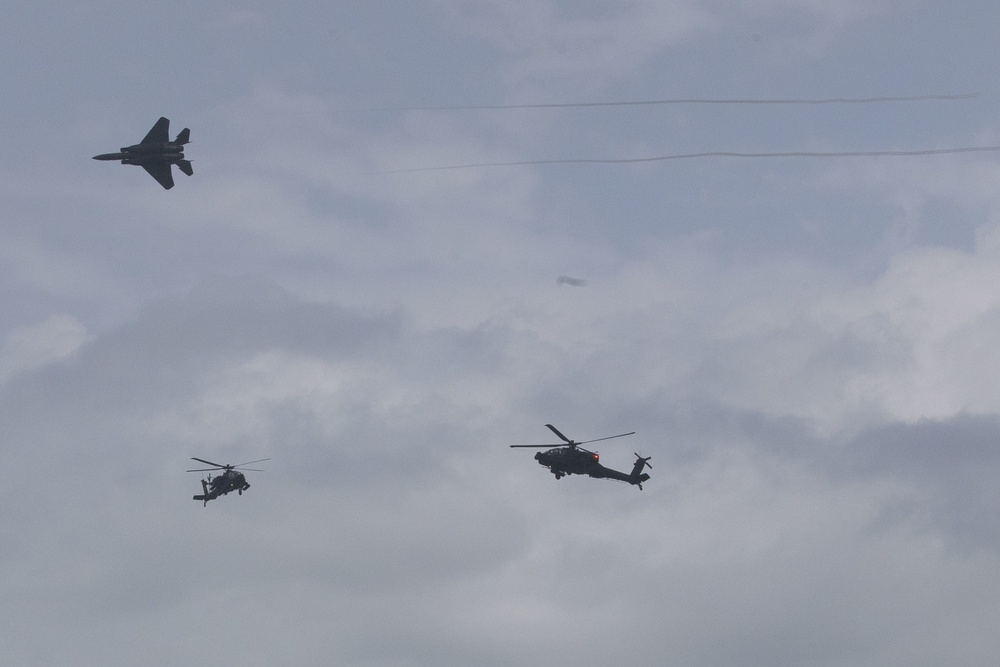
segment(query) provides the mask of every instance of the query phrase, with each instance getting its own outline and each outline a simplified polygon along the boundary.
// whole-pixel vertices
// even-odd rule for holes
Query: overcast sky
[[[1000,652],[1000,152],[900,157],[704,158],[638,163],[574,163],[698,153],[918,151],[1000,145],[996,80],[1000,4],[984,0],[498,0],[218,2],[41,4],[7,2],[0,30],[3,130],[0,134],[0,660],[4,665],[609,666],[899,667],[990,664]],[[653,458],[645,490],[613,481],[553,476],[513,443],[553,441],[546,422],[579,441],[634,430],[636,435],[597,446],[605,465],[628,471],[636,453]],[[139,141],[160,115],[191,132],[192,178],[177,172],[168,192],[140,169],[90,158]],[[201,505],[194,456],[230,464],[268,457],[246,492]],[[529,107],[597,102],[958,96],[977,97],[843,104],[690,104]]]

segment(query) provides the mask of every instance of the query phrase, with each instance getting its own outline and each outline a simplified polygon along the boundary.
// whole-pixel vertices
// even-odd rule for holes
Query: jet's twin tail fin
[[[173,143],[183,145],[189,143],[190,131],[188,128],[184,128],[177,136]]]
[[[191,162],[188,160],[179,160],[176,164],[180,170],[184,173],[189,176],[193,175],[193,168]]]

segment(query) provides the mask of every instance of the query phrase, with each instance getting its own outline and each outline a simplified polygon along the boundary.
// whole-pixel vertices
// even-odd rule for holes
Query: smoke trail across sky
[[[624,101],[551,103],[536,103],[489,105],[422,106],[357,109],[353,111],[373,112],[402,111],[440,111],[485,110],[546,109],[571,108],[675,105],[835,105],[896,103],[926,101],[958,101],[979,97],[978,92],[953,95],[942,95],[938,94],[906,96],[864,97],[855,98],[847,97],[815,98],[762,98],[733,99],[691,98]]]
[[[765,152],[744,152],[714,151],[633,158],[580,158],[471,163],[455,165],[420,167],[371,172],[375,174],[395,174],[434,171],[541,165],[580,164],[633,164],[692,159],[721,158],[744,158],[765,159],[788,158],[841,158],[864,157],[908,157],[971,153],[1000,152],[1000,145],[995,146],[985,146],[914,150],[854,151],[815,152],[809,151]]]

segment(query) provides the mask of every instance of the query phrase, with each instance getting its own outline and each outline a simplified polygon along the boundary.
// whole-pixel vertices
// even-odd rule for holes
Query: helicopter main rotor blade
[[[261,459],[244,463],[238,464],[234,466],[229,466],[231,467],[236,468],[248,465],[265,461],[272,460],[269,458],[263,458],[265,459]]]
[[[217,468],[197,469],[188,470],[185,472],[210,472],[219,470],[223,470],[226,468],[220,467],[215,467]]]
[[[259,469],[245,468],[237,467],[233,467],[236,469],[243,471],[263,472],[266,470]]]
[[[509,447],[516,448],[544,448],[561,447],[566,446],[562,443],[553,443],[551,444],[519,444],[509,445]]]
[[[229,467],[229,466],[219,464],[196,457],[192,457],[192,460],[194,460],[222,469]]]
[[[586,444],[601,441],[622,437],[631,435],[636,432],[628,432],[630,433],[625,433],[617,435],[591,440],[581,442],[575,444]]]
[[[546,427],[550,429],[554,433],[562,440],[569,444],[574,444],[574,441],[568,438],[552,425],[550,424],[546,424]]]

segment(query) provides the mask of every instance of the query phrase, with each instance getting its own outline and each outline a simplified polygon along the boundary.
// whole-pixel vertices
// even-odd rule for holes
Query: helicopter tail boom
[[[207,482],[205,480],[201,480],[203,488],[203,495],[194,495],[193,498],[195,500],[200,500],[204,502],[203,506],[207,506],[208,500],[213,499],[209,493]]]

